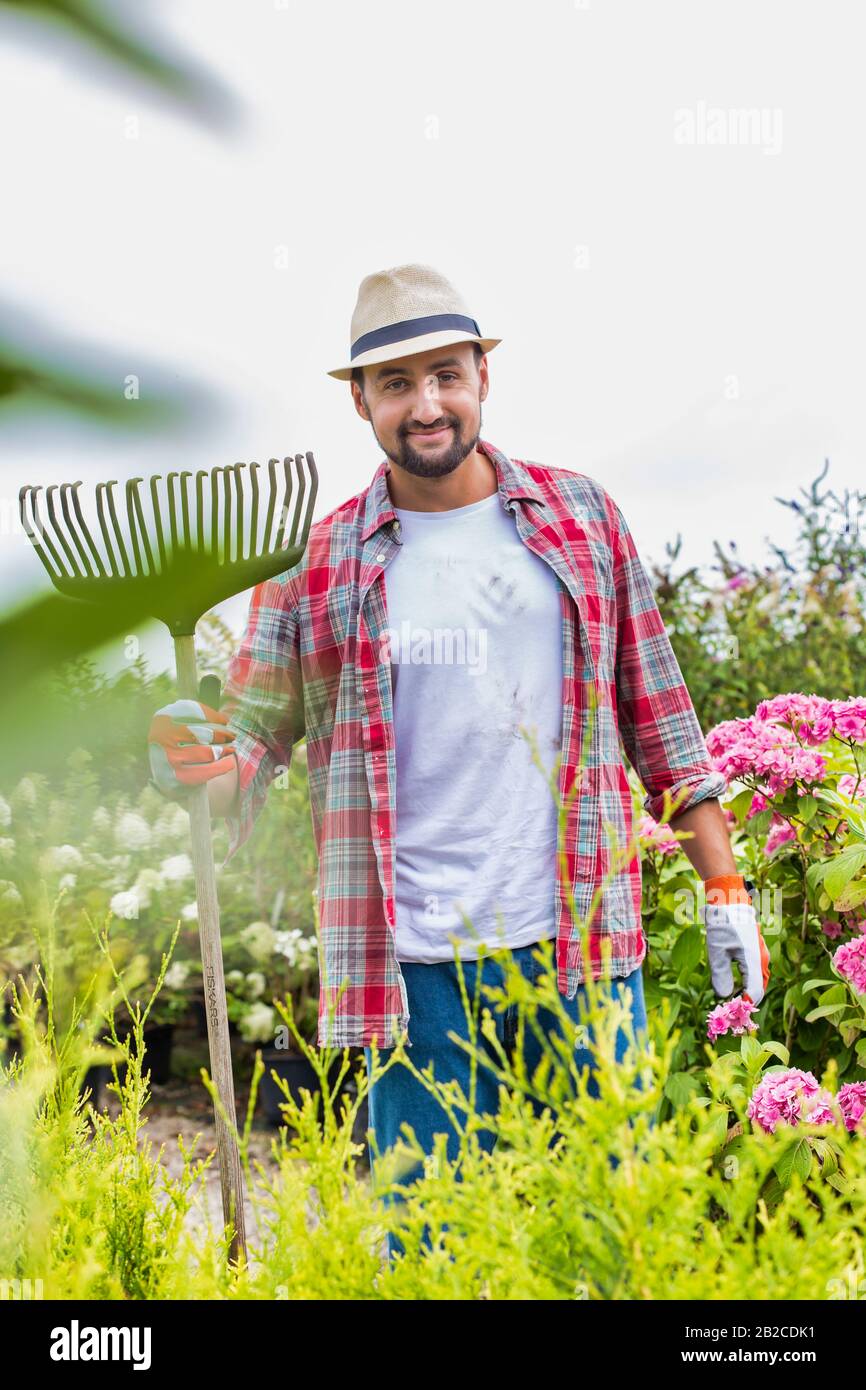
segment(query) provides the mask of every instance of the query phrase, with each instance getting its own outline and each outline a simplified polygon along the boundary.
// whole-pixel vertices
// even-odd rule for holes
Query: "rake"
[[[260,477],[259,463],[227,465],[208,470],[172,472],[145,480],[137,476],[125,482],[125,506],[118,506],[116,479],[95,485],[95,525],[88,527],[79,495],[82,482],[55,484],[45,488],[43,517],[38,500],[42,485],[27,484],[19,490],[21,523],[57,590],[70,598],[127,610],[133,623],[148,615],[164,622],[173,637],[180,698],[202,699],[197,678],[194,634],[197,620],[216,604],[296,565],[307,545],[319,477],[311,451],[291,458],[269,460],[267,474]],[[228,1257],[246,1256],[242,1174],[240,1163],[207,783],[188,788],[192,859],[194,866],[211,1072],[216,1088],[215,1123],[225,1226],[232,1228]]]

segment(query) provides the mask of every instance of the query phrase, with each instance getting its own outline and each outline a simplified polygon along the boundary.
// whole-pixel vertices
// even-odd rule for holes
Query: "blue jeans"
[[[471,1057],[446,1036],[450,1030],[468,1041],[469,1031],[455,960],[432,964],[402,963],[410,1013],[409,1036],[412,1044],[405,1054],[421,1072],[432,1062],[436,1082],[455,1080],[469,1099]],[[369,1124],[381,1155],[395,1144],[405,1121],[411,1126],[425,1154],[434,1153],[434,1133],[447,1134],[447,1159],[452,1163],[460,1152],[460,1137],[442,1106],[400,1060],[372,1083],[368,1095]],[[478,991],[478,1022],[486,1006],[495,1020],[497,1040],[510,1058],[515,1047],[518,1012],[516,1003],[498,1013],[477,983],[478,968],[483,970],[481,985],[501,986],[505,976],[504,965],[488,956],[480,961],[461,961],[470,1012]],[[638,1042],[647,1025],[642,972],[640,966],[628,976],[600,983],[618,997],[626,986],[632,991],[631,1017]],[[475,1113],[496,1115],[500,1081],[479,1062],[476,1068]],[[545,970],[544,962],[533,957],[539,943],[510,950],[511,957],[526,978],[534,983]],[[529,1078],[542,1057],[542,1045],[525,1020],[523,1053]],[[574,1057],[578,1070],[589,1069],[588,1094],[599,1096],[592,1055],[586,1047],[575,1047]],[[535,1022],[546,1037],[561,1036],[561,1021],[550,1009],[538,1008]],[[560,995],[561,1006],[576,1025],[583,1021],[579,1012],[587,991],[580,985],[573,1000]],[[496,1133],[486,1128],[476,1131],[479,1145],[490,1153],[498,1140]],[[502,1063],[476,1024],[475,1046],[483,1047],[498,1067]],[[615,1056],[621,1061],[630,1042],[623,1027],[617,1033]],[[415,1181],[424,1171],[418,1162],[398,1180],[402,1187]],[[388,1232],[388,1258],[404,1249],[395,1234]],[[392,1191],[382,1194],[386,1206],[403,1198]],[[529,1097],[536,1116],[546,1108],[536,1097]],[[371,1070],[371,1048],[364,1047],[368,1076]],[[380,1066],[389,1053],[380,1049]],[[375,1158],[371,1151],[371,1166],[375,1176]],[[551,1145],[561,1136],[554,1132]],[[425,1229],[425,1244],[431,1244]]]

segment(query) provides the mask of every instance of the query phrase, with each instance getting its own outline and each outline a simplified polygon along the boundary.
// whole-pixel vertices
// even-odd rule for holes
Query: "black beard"
[[[400,432],[400,452],[395,454],[384,449],[386,456],[396,465],[416,477],[430,478],[446,476],[455,470],[474,449],[480,436],[481,424],[480,408],[478,430],[468,443],[461,432],[461,426],[458,420],[445,420],[444,424],[451,427],[452,432],[450,445],[431,459],[422,451],[418,451],[411,445],[409,432]]]

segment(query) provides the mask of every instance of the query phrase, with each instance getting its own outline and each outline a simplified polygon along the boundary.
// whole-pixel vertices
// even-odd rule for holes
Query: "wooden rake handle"
[[[243,1192],[243,1177],[236,1135],[236,1114],[217,892],[207,783],[192,788],[186,803],[190,817],[192,860],[194,868],[211,1074],[226,1121],[215,1105],[215,1123],[224,1223],[232,1228],[230,1259],[236,1261],[242,1252],[244,1264],[247,1260]],[[178,690],[181,698],[199,699],[194,636],[174,637]]]

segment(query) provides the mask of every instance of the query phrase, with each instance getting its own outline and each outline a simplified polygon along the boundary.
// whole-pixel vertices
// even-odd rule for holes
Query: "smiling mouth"
[[[447,426],[435,430],[421,431],[410,431],[409,433],[414,437],[426,438],[431,437],[436,437],[446,433],[453,427]]]

